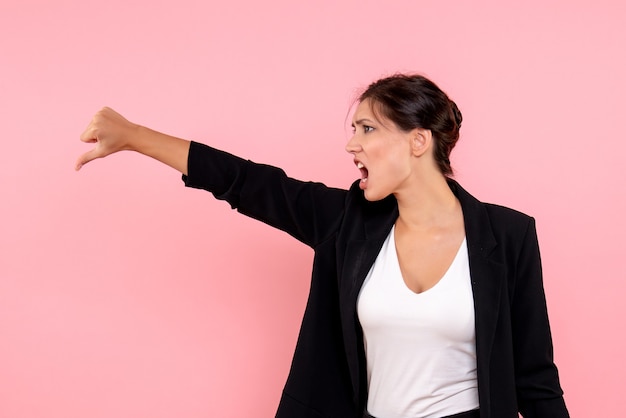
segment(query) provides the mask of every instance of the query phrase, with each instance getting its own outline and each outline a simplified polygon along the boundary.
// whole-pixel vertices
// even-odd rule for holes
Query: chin
[[[372,192],[368,192],[368,190],[364,190],[364,197],[367,201],[372,202],[380,201],[381,200],[385,199],[388,195],[377,194]]]

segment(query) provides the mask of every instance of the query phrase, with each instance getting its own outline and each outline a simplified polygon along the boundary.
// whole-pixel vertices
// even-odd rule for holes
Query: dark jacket
[[[310,292],[290,372],[276,416],[280,418],[360,418],[367,399],[366,369],[361,330],[356,313],[356,300],[363,282],[398,214],[396,199],[392,196],[378,202],[366,202],[356,183],[348,190],[330,188],[319,183],[303,182],[289,178],[279,168],[253,163],[197,143],[192,143],[188,163],[189,176],[183,176],[186,186],[209,190],[217,199],[224,199],[240,212],[285,231],[315,250]],[[553,362],[552,344],[542,280],[541,264],[533,217],[503,207],[479,202],[451,179],[448,184],[459,200],[463,210],[475,308],[478,388],[481,418],[516,418],[519,410],[525,418],[560,418],[569,416],[563,400],[556,367]]]

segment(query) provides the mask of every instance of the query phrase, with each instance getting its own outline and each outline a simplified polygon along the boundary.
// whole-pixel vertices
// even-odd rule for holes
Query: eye
[[[372,127],[367,125],[363,125],[363,127],[364,133],[368,133],[373,131],[375,129]]]

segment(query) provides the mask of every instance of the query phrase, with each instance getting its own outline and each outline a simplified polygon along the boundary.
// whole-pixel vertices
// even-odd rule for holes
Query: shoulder
[[[498,204],[488,203],[482,203],[493,222],[507,224],[517,224],[526,225],[533,220],[533,217],[527,214],[512,208],[503,206]]]
[[[497,237],[520,237],[525,235],[530,228],[534,228],[534,217],[515,209],[498,204],[482,202],[478,200],[454,181],[450,181],[450,186],[462,205],[466,222],[472,223],[475,229],[483,230],[490,229],[493,234]]]
[[[536,240],[536,233],[535,221],[533,217],[514,209],[496,204],[484,203],[484,206],[488,214],[490,220],[492,232],[499,242],[506,242],[520,244],[526,241],[530,237],[535,237],[533,240]]]

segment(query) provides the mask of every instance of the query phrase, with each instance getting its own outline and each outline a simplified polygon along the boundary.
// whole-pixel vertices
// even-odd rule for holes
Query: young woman
[[[362,176],[349,190],[332,189],[320,184],[291,179],[280,169],[251,162],[201,144],[165,135],[132,123],[107,107],[98,112],[80,138],[97,146],[79,158],[76,167],[121,150],[133,150],[157,159],[181,172],[186,186],[206,189],[241,212],[283,230],[313,248],[315,253],[310,293],[291,369],[276,416],[282,418],[361,418],[457,417],[514,418],[520,413],[527,418],[568,418],[553,357],[534,219],[505,207],[479,202],[451,178],[450,153],[458,139],[462,117],[455,104],[431,81],[419,75],[397,75],[376,81],[360,96],[353,120],[354,134],[346,146]]]

